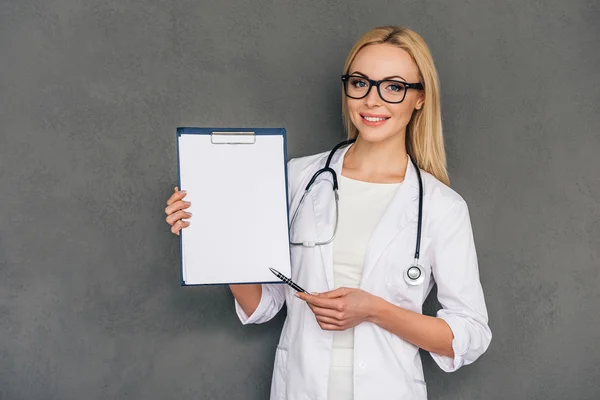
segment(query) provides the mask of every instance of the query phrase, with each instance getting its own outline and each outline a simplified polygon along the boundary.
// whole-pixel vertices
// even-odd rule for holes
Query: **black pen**
[[[278,271],[272,268],[269,268],[272,273],[295,290],[303,293],[310,294],[305,290],[295,283],[289,278],[288,278],[282,274]]]

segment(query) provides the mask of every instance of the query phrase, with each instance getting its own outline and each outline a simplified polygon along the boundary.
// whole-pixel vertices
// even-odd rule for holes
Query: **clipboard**
[[[286,131],[282,128],[266,128],[244,129],[179,127],[177,131],[177,152],[179,189],[188,191],[184,200],[192,202],[187,211],[191,212],[190,225],[180,231],[180,248],[181,252],[180,273],[182,286],[257,283],[280,283],[270,271],[270,266],[291,277],[288,200],[287,196]]]

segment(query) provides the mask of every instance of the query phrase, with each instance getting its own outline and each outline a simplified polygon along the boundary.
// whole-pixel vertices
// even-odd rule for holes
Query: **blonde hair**
[[[364,47],[375,44],[391,44],[408,52],[416,64],[419,71],[419,81],[423,84],[425,97],[425,101],[420,110],[415,110],[407,126],[406,133],[406,148],[408,153],[416,162],[419,167],[428,172],[445,184],[449,184],[442,130],[439,80],[431,54],[427,45],[421,36],[408,28],[391,26],[376,27],[363,35],[354,45],[350,51],[345,63],[343,74],[347,74],[351,65],[359,51]],[[347,108],[347,100],[342,87],[342,107],[344,123],[349,140],[358,137],[358,130],[351,121]]]

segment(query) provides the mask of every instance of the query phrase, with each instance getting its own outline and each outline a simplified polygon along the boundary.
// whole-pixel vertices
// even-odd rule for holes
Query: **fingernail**
[[[295,296],[298,298],[300,298],[299,292],[298,294],[296,291]]]
[[[187,194],[187,191],[183,190],[181,190],[180,193]]]
[[[192,203],[188,201],[184,201],[185,206],[186,205],[190,205]]]

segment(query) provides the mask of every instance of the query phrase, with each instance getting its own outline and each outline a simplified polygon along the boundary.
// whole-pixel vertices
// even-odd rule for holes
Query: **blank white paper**
[[[181,134],[179,140],[180,189],[188,191],[185,200],[192,202],[188,211],[192,213],[189,226],[181,231],[183,281],[186,285],[201,284],[255,283],[274,282],[279,280],[270,272],[269,267],[275,268],[287,276],[291,276],[286,188],[284,143],[282,135],[257,135],[254,144],[211,144],[211,135],[199,134]]]

